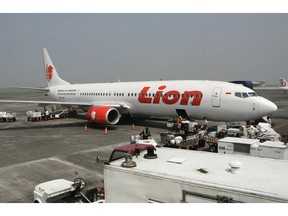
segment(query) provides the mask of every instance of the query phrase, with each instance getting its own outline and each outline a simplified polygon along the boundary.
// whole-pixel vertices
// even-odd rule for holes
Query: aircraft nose
[[[266,115],[276,112],[278,109],[277,105],[274,103],[266,99],[267,100],[263,101],[262,106],[260,108],[261,112],[265,115]]]

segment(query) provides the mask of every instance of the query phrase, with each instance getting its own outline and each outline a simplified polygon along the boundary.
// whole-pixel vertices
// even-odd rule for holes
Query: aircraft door
[[[176,109],[177,115],[182,117],[185,118],[189,118],[189,117],[185,109]]]
[[[220,107],[221,103],[221,94],[222,88],[218,87],[217,87],[213,89],[212,98],[212,107]]]
[[[75,98],[78,103],[80,100],[80,90],[78,89],[76,90],[76,94]]]

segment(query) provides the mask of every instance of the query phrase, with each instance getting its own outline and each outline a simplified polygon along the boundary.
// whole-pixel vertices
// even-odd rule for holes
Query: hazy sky
[[[259,80],[264,81],[268,84],[278,84],[279,77],[288,77],[288,14],[273,13],[261,14],[225,14],[221,13],[211,14],[195,13],[183,14],[179,13],[163,14],[130,14],[126,13],[116,14],[98,13],[52,14],[18,14],[0,13],[0,88],[10,86],[46,86],[42,54],[42,48],[47,48],[51,58],[61,77],[71,83],[107,82],[120,80],[125,81],[170,79],[198,79],[221,80]]]

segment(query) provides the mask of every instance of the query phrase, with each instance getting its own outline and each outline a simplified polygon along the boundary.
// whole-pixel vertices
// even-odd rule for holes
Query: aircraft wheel
[[[204,147],[205,145],[205,141],[206,140],[202,139],[200,140],[199,141],[199,147]]]
[[[211,152],[217,152],[217,146],[215,144],[211,144],[213,145],[210,145],[209,150]]]

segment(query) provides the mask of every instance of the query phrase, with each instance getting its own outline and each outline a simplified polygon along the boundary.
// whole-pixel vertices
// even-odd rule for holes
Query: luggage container
[[[243,154],[252,156],[257,157],[262,157],[278,159],[288,159],[286,158],[287,146],[283,142],[269,141],[262,142],[258,139],[237,138],[235,137],[226,137],[218,140],[218,153],[227,154]]]
[[[285,144],[283,142],[267,141],[263,143],[260,143],[259,148],[258,146],[259,157],[263,157],[279,159],[288,159],[286,158],[287,150],[287,145],[283,145]]]
[[[42,112],[36,111],[28,111],[26,112],[27,120],[28,121],[32,121],[30,122],[37,121],[41,121],[42,114],[40,113]]]
[[[219,139],[218,142],[218,153],[224,154],[228,154],[239,153],[250,155],[250,146],[254,144],[260,144],[260,140],[256,139],[239,138],[235,137],[226,137],[222,139]]]

